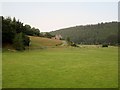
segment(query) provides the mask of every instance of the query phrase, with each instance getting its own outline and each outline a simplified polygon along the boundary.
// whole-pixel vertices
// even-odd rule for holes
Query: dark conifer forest
[[[13,19],[10,17],[4,18],[6,17],[2,17],[2,41],[3,45],[7,44],[11,44],[16,50],[24,50],[26,46],[29,46],[30,41],[30,37],[29,39],[28,35],[35,36],[39,36],[40,32],[40,30],[33,27],[32,29],[31,26],[26,24],[25,25],[14,17]]]
[[[61,34],[64,39],[66,39],[68,36],[71,40],[72,41],[79,44],[104,44],[117,45],[118,43],[118,22],[107,22],[105,23],[100,23],[93,25],[76,26],[74,27],[65,28],[50,32],[52,35]]]

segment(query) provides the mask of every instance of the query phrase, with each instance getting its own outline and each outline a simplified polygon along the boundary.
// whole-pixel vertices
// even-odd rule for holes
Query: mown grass
[[[114,88],[118,87],[118,54],[117,47],[111,47],[105,48],[99,47],[85,47],[81,46],[80,48],[70,48],[72,47],[66,48],[61,48],[63,47],[55,48],[51,48],[36,50],[30,50],[22,52],[3,52],[3,62],[2,60],[3,66],[3,88]]]

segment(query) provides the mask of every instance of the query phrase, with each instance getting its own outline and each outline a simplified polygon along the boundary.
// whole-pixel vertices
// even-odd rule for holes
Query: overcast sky
[[[64,28],[78,25],[95,24],[97,23],[104,22],[118,21],[118,2],[6,2],[2,3],[2,15],[4,16],[8,16],[15,17],[21,21],[22,22],[26,24],[28,24],[32,26],[33,27],[39,28],[41,32],[51,31],[56,30],[62,28]]]

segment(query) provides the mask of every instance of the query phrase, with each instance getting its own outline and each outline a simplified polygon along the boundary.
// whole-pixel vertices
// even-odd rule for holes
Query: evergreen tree
[[[2,17],[2,41],[3,45],[8,44],[10,44],[14,46],[16,50],[24,50],[25,48],[25,46],[29,46],[30,40],[28,36],[26,35],[36,36],[40,36],[40,30],[35,28],[31,28],[31,26],[29,25],[23,25],[23,23],[18,20],[16,20],[15,16],[12,20],[11,17],[7,17],[7,18]]]
[[[14,40],[13,39],[13,44],[15,48],[15,49],[20,51],[21,50],[25,50],[25,47],[23,38],[23,34],[22,33],[18,33],[17,35],[16,33]]]

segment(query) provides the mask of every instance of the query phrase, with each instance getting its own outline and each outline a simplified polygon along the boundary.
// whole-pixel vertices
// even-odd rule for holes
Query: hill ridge
[[[84,25],[70,27],[61,29],[54,31],[49,32],[53,35],[60,34],[61,34],[64,39],[66,39],[68,36],[73,42],[77,43],[90,44],[95,44],[108,43],[113,44],[117,43],[118,31],[118,22],[114,22],[116,21],[112,22],[100,23],[97,24],[87,25],[82,26]]]

